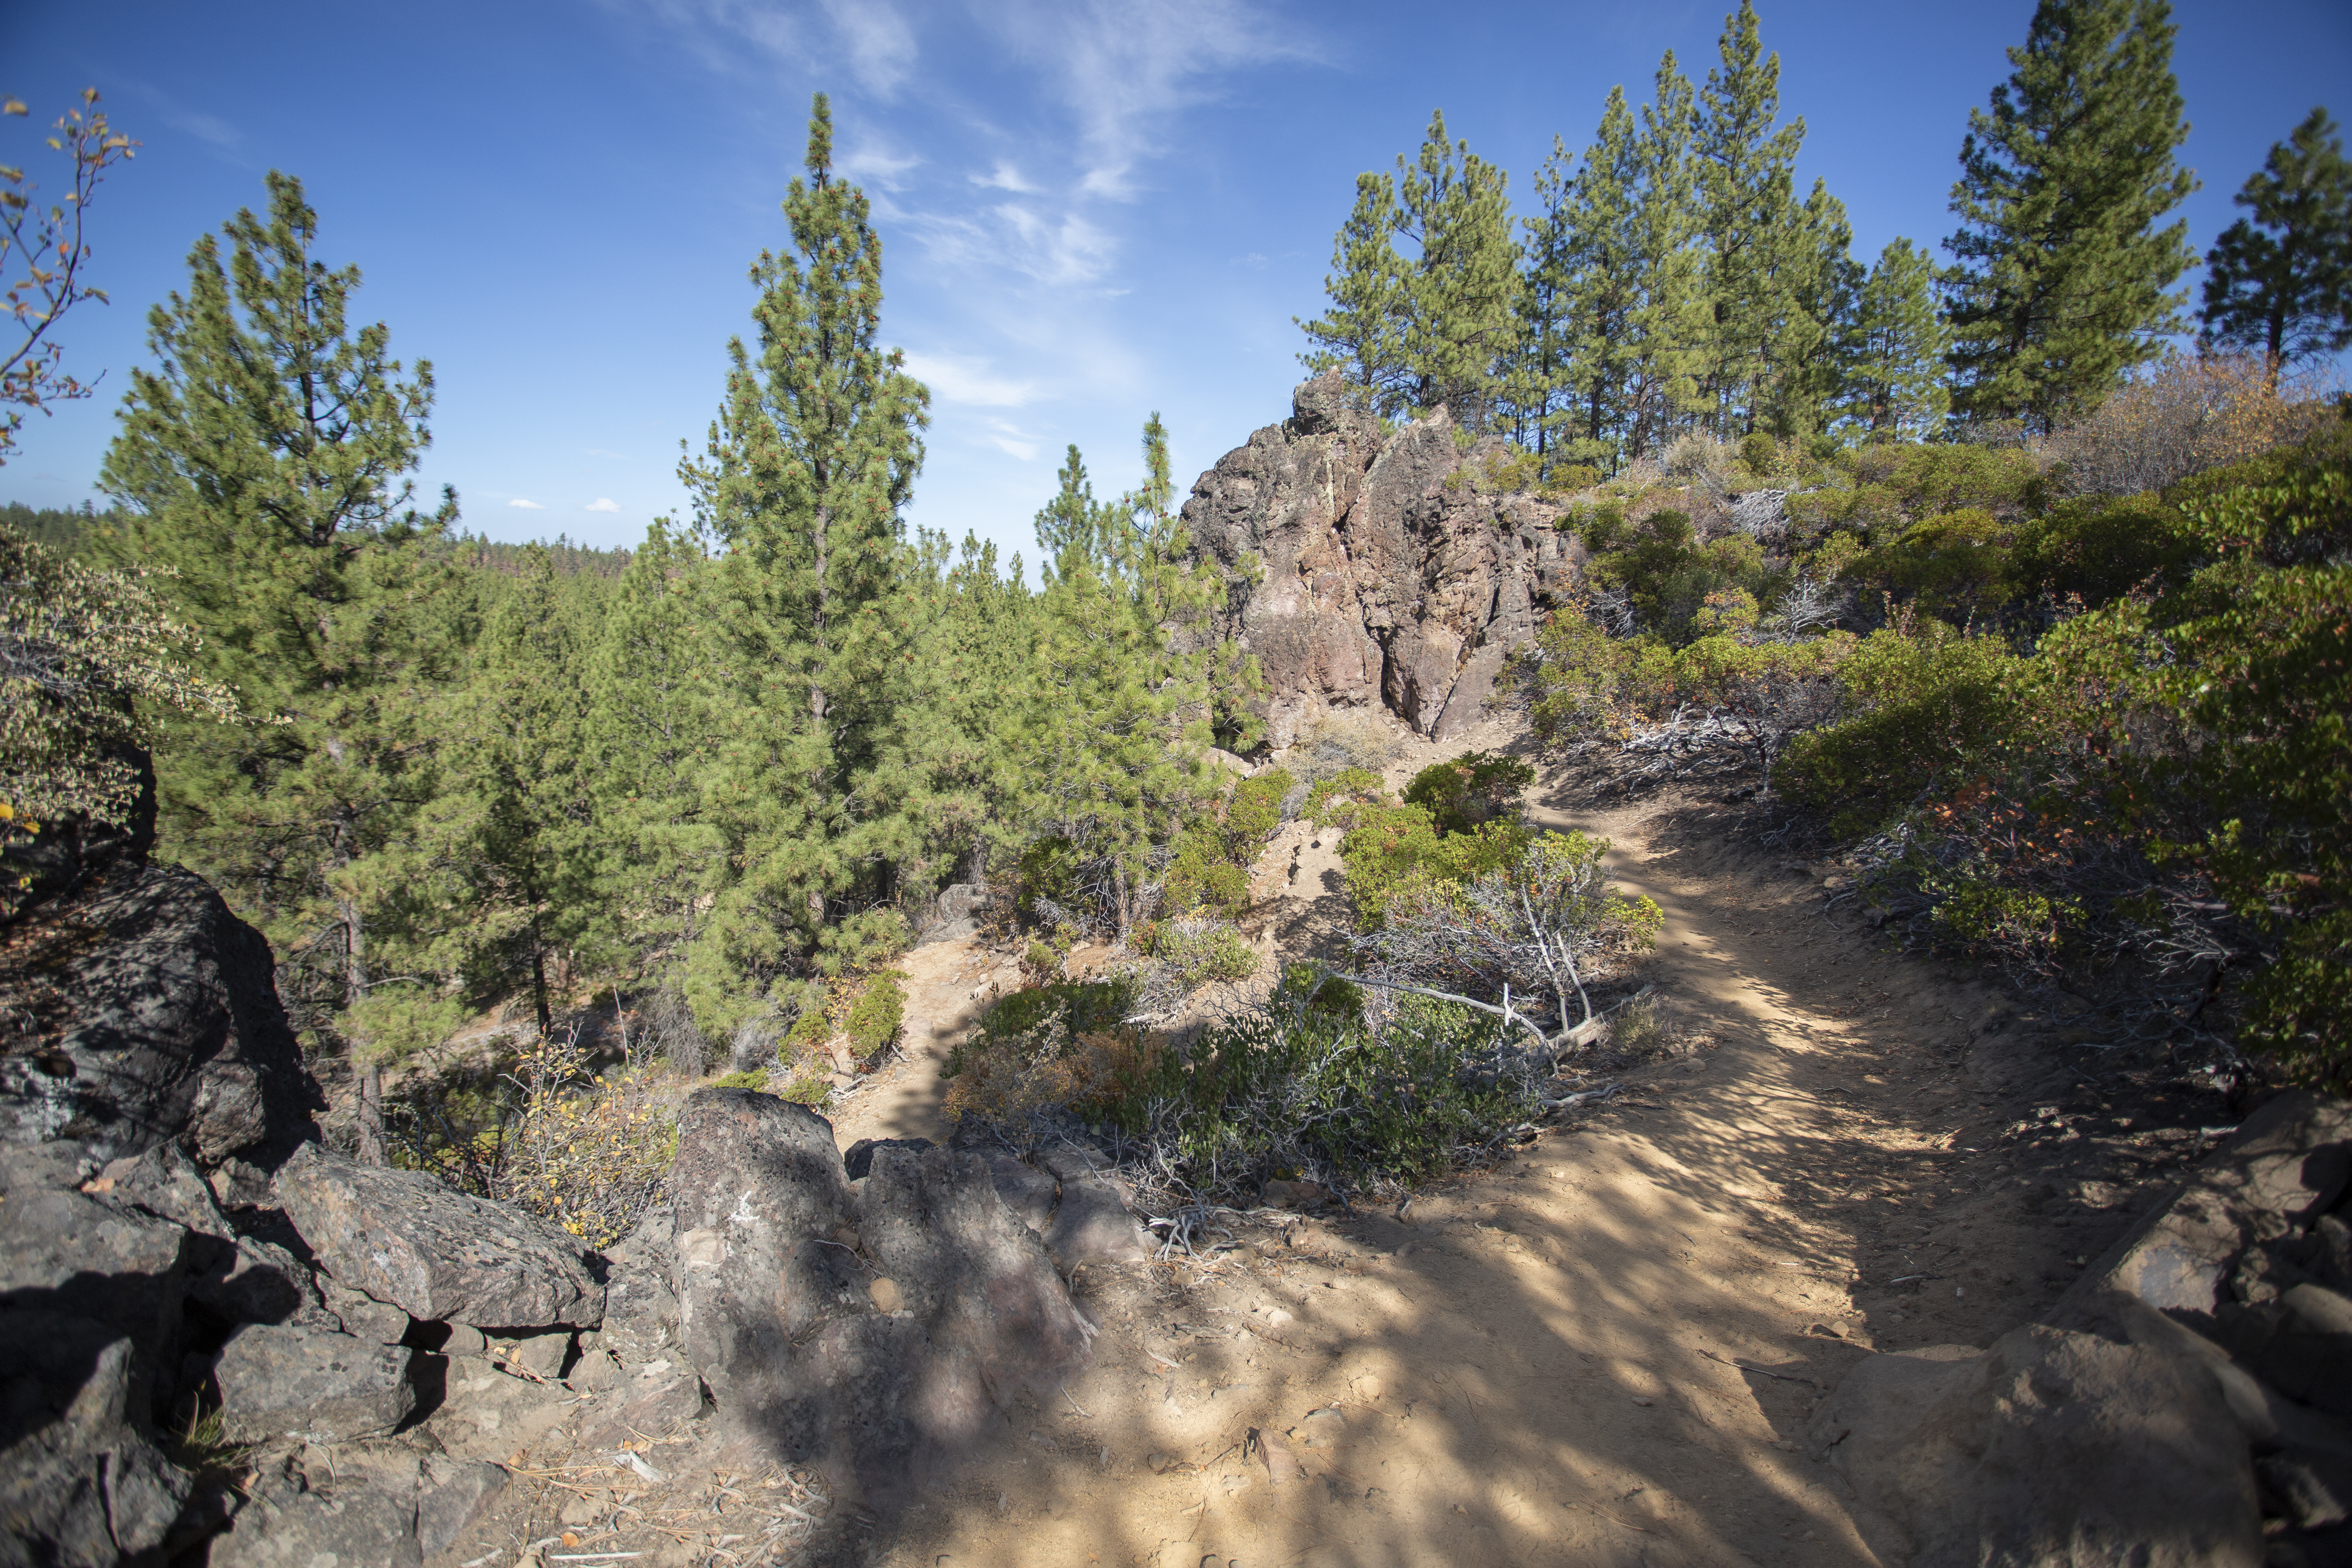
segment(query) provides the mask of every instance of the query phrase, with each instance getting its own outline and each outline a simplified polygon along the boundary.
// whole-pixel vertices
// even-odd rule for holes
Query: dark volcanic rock
[[[1483,479],[1488,460],[1506,450],[1497,438],[1462,448],[1444,411],[1384,437],[1378,418],[1350,406],[1336,374],[1300,384],[1290,420],[1258,431],[1198,479],[1181,514],[1196,552],[1229,573],[1234,594],[1215,629],[1257,657],[1269,682],[1266,710],[1275,747],[1290,745],[1303,721],[1324,709],[1383,705],[1424,733],[1445,739],[1478,721],[1508,650],[1533,637],[1540,606],[1573,580],[1581,548],[1555,527],[1561,509],[1522,492],[1494,493]],[[1255,555],[1264,574],[1249,586],[1240,567]]]
[[[239,1330],[228,1342],[215,1369],[227,1435],[236,1441],[264,1441],[288,1436],[320,1445],[348,1442],[392,1433],[415,1406],[415,1392],[408,1381],[409,1350],[301,1326],[253,1325]]]
[[[523,1212],[456,1192],[425,1173],[362,1166],[310,1148],[299,1152],[278,1173],[275,1187],[289,1216],[321,1267],[339,1282],[424,1321],[446,1320],[484,1328],[595,1327],[601,1321],[604,1293],[571,1237]]]
[[[845,1489],[879,1507],[901,1503],[924,1486],[932,1471],[992,1424],[1021,1388],[1066,1375],[1085,1361],[1093,1329],[1077,1312],[1036,1235],[1004,1207],[984,1157],[941,1149],[872,1148],[870,1173],[853,1190],[824,1120],[798,1106],[738,1089],[699,1092],[688,1105],[671,1184],[677,1223],[677,1289],[687,1351],[722,1412],[783,1459],[824,1467]]]
[[[1858,1365],[1815,1415],[1811,1438],[1853,1481],[1866,1536],[1879,1527],[1898,1538],[1873,1540],[1882,1555],[1918,1565],[2000,1563],[2021,1568],[2120,1568],[2334,1562],[2352,1497],[2352,1299],[2306,1275],[2334,1278],[2336,1244],[2352,1177],[2352,1105],[2298,1092],[2267,1103],[2189,1181],[2114,1247],[2042,1321],[2011,1331],[1982,1353],[1966,1346],[1869,1358]]]
[[[129,1384],[135,1418],[144,1422],[153,1403],[169,1393],[155,1387],[156,1371],[178,1366],[182,1306],[194,1241],[181,1226],[77,1191],[16,1185],[6,1190],[0,1225],[0,1377],[13,1378],[21,1357],[48,1354],[43,1336],[58,1321],[86,1324],[104,1341],[123,1340],[131,1347]]]
[[[83,1144],[94,1167],[180,1139],[207,1165],[241,1152],[272,1164],[297,1141],[316,1134],[310,1115],[320,1103],[276,994],[270,949],[199,877],[178,868],[117,864],[97,880],[37,912],[46,929],[73,932],[46,963],[43,983],[71,1001],[70,1012],[52,1033],[0,1057],[0,1142],[25,1144],[61,1139]]]
[[[720,1405],[728,1405],[740,1380],[791,1357],[793,1344],[825,1319],[866,1310],[865,1279],[852,1246],[854,1198],[828,1122],[804,1107],[740,1089],[699,1091],[689,1100],[680,1123],[678,1152],[668,1180],[677,1232],[675,1289],[685,1351]]]
[[[156,1563],[175,1541],[193,1489],[188,1477],[172,1465],[145,1436],[132,1343],[88,1321],[60,1317],[39,1324],[16,1316],[0,1330],[9,1342],[7,1362],[0,1367],[0,1563],[104,1568],[119,1563]]]

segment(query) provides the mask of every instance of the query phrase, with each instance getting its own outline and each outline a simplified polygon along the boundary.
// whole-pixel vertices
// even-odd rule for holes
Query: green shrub
[[[2032,706],[2021,690],[2027,664],[1993,636],[1965,636],[1933,623],[1915,635],[1885,627],[1858,644],[1838,670],[1848,717],[1791,741],[1777,769],[1777,787],[1793,799],[1838,814],[1841,831],[1864,832],[1938,784],[1949,789],[1988,738],[2032,719]]]
[[[1103,1106],[1103,1117],[1129,1136],[1156,1146],[1169,1167],[1198,1194],[1229,1199],[1251,1194],[1259,1178],[1276,1169],[1308,1170],[1344,1184],[1423,1181],[1453,1169],[1465,1152],[1497,1142],[1537,1112],[1533,1073],[1482,1014],[1408,995],[1382,1028],[1372,1030],[1342,1008],[1278,1004],[1206,1032],[1186,1053],[1159,1052],[1129,1089]]]
[[[1420,772],[1402,792],[1403,802],[1424,808],[1440,833],[1454,834],[1468,832],[1482,824],[1517,815],[1525,791],[1536,775],[1531,765],[1517,758],[1475,752],[1430,765]]]
[[[1517,861],[1531,837],[1530,830],[1514,820],[1488,822],[1465,832],[1441,832],[1429,810],[1418,805],[1361,805],[1353,813],[1340,847],[1349,893],[1359,925],[1369,931],[1382,923],[1389,900],[1408,882],[1423,877],[1459,882]]]
[[[2147,584],[2159,587],[2176,584],[2194,563],[2198,545],[2182,510],[2151,495],[2070,500],[2019,527],[2011,548],[2010,575],[2019,594],[2045,594],[2059,601],[2073,599],[2092,609],[2105,605]]]
[[[1870,584],[1901,601],[1916,601],[1923,611],[1956,624],[1965,623],[1994,608],[2008,597],[2010,529],[1986,510],[1970,508],[1931,517],[1907,527],[1897,540],[1862,554],[1844,566],[1842,575],[1848,581]]]
[[[1239,916],[1248,907],[1248,872],[1267,842],[1281,826],[1283,804],[1296,782],[1288,773],[1276,768],[1239,782],[1215,812],[1197,817],[1180,837],[1164,883],[1164,902],[1172,912],[1182,913],[1203,910],[1228,917]]]
[[[1612,637],[1577,604],[1558,609],[1538,631],[1533,648],[1507,665],[1497,689],[1527,700],[1531,725],[1539,739],[1548,742],[1613,728],[1626,678],[1633,666],[1633,650],[1626,641]]]
[[[982,1013],[966,1040],[950,1050],[940,1072],[942,1079],[951,1079],[962,1071],[969,1053],[994,1044],[1037,1035],[1051,1023],[1058,1023],[1070,1037],[1120,1027],[1134,1004],[1137,989],[1134,981],[1122,977],[1093,982],[1071,982],[1024,988],[1000,999]]]
[[[754,1068],[718,1076],[706,1080],[704,1087],[714,1089],[741,1089],[758,1092],[766,1092],[770,1076],[767,1068]]]
[[[902,979],[895,971],[881,970],[870,976],[846,1017],[845,1027],[852,1054],[860,1063],[871,1063],[885,1055],[897,1044],[902,1024],[905,1000]]]

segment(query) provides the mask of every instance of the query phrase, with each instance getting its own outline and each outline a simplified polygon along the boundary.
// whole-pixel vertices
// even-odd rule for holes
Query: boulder
[[[704,1413],[703,1387],[691,1368],[680,1363],[658,1360],[637,1368],[623,1368],[623,1374],[602,1391],[578,1420],[576,1430],[581,1444],[607,1448],[635,1437],[667,1436]]]
[[[1054,1213],[1059,1199],[1059,1186],[1054,1175],[1007,1153],[988,1156],[992,1180],[1001,1201],[1013,1216],[1041,1237],[1052,1228]]]
[[[1984,1353],[1948,1346],[1937,1352],[1874,1355],[1855,1367],[1814,1417],[1808,1435],[1817,1457],[1828,1457],[1853,1485],[1873,1548],[1914,1568],[1976,1568],[1986,1563],[2042,1568],[2253,1568],[2263,1561],[2263,1538],[2248,1437],[2217,1380],[2195,1359],[2166,1346],[2031,1323],[2000,1338]],[[1896,1533],[1872,1539],[1871,1523]]]
[[[257,1477],[247,1501],[227,1531],[210,1543],[208,1568],[336,1568],[364,1563],[373,1568],[415,1568],[426,1555],[418,1533],[420,1462],[412,1454],[383,1458],[348,1451],[313,1468],[292,1457],[268,1467]]]
[[[2257,1110],[2172,1200],[2151,1212],[2093,1265],[2050,1314],[2052,1322],[2067,1323],[2109,1291],[2123,1291],[2159,1310],[2210,1318],[2232,1295],[2233,1276],[2252,1264],[2259,1267],[2315,1228],[2342,1197],[2352,1173],[2352,1105],[2300,1091],[2280,1096]]]
[[[45,1023],[37,1048],[0,1056],[0,1142],[25,1144],[61,1139],[81,1144],[97,1166],[183,1139],[198,1160],[211,1165],[240,1152],[272,1165],[299,1140],[317,1135],[311,1113],[322,1106],[275,992],[273,961],[266,940],[234,915],[204,879],[179,868],[121,864],[42,910],[45,921],[71,928],[78,937],[43,960],[54,993],[72,999],[70,1011]]]
[[[719,1404],[727,1406],[739,1381],[791,1357],[795,1343],[825,1319],[861,1310],[866,1287],[852,1244],[853,1195],[829,1123],[804,1107],[748,1089],[698,1090],[685,1106],[669,1185],[676,1233],[674,1285],[685,1352]]]
[[[1004,1404],[1031,1384],[1066,1376],[1085,1361],[1093,1329],[1075,1309],[1039,1238],[1004,1207],[984,1157],[937,1148],[873,1147],[868,1175],[852,1187],[824,1121],[799,1106],[740,1090],[704,1090],[688,1101],[670,1185],[677,1231],[676,1279],[685,1350],[723,1415],[780,1460],[822,1467],[845,1493],[886,1508],[912,1497],[940,1466],[1003,1418]]]
[[[0,1368],[0,1563],[105,1568],[120,1563],[159,1563],[166,1551],[184,1542],[192,1484],[145,1436],[141,1382],[133,1344],[86,1319],[60,1317],[37,1323],[19,1318],[2,1328],[9,1357]]]
[[[1066,1275],[1082,1264],[1118,1264],[1148,1261],[1151,1251],[1147,1237],[1110,1182],[1094,1173],[1083,1172],[1061,1179],[1059,1199],[1045,1240],[1046,1248]]]
[[[486,1329],[594,1327],[601,1321],[604,1289],[590,1271],[576,1243],[562,1232],[519,1210],[459,1193],[423,1173],[359,1165],[309,1146],[289,1161],[277,1175],[276,1190],[288,1215],[323,1269],[340,1283],[425,1321],[446,1320]]]
[[[181,1317],[194,1239],[183,1226],[81,1192],[16,1185],[5,1192],[0,1228],[0,1377],[11,1376],[19,1357],[45,1352],[34,1324],[68,1321],[89,1325],[104,1341],[125,1340],[131,1348],[130,1407],[142,1424],[170,1399],[171,1389],[158,1385],[157,1372],[178,1367]]]
[[[414,1411],[417,1397],[409,1379],[409,1350],[312,1328],[263,1324],[242,1327],[229,1338],[214,1371],[226,1435],[235,1441],[257,1442],[291,1436],[314,1444],[341,1443],[390,1434]]]
[[[560,1385],[538,1383],[499,1370],[487,1360],[476,1359],[446,1363],[442,1402],[424,1422],[425,1428],[448,1454],[465,1459],[494,1462],[508,1461],[518,1449],[530,1449],[579,1415],[572,1392]]]
[[[1523,491],[1496,491],[1489,470],[1508,449],[1495,437],[1464,448],[1444,410],[1388,434],[1331,374],[1297,387],[1289,421],[1260,430],[1199,478],[1181,512],[1196,559],[1217,563],[1234,585],[1212,631],[1257,657],[1269,684],[1262,703],[1276,749],[1291,744],[1304,721],[1326,710],[1384,705],[1423,733],[1448,739],[1486,717],[1486,700],[1509,650],[1532,638],[1541,610],[1574,584],[1581,546],[1556,528],[1562,509]]]
[[[932,1141],[922,1138],[877,1140],[861,1139],[853,1143],[843,1157],[845,1173],[852,1182],[863,1180],[869,1174],[874,1152],[887,1147],[919,1151],[934,1147]]]

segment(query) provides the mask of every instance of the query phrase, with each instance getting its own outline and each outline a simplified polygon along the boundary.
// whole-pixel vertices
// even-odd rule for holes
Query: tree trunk
[[[362,1164],[379,1166],[389,1163],[383,1126],[381,1065],[371,1059],[360,1071],[355,1159]]]
[[[356,1157],[362,1164],[381,1165],[388,1163],[383,1126],[381,1064],[371,1058],[360,1068],[358,1102],[356,1108]],[[365,996],[368,986],[365,963],[363,917],[355,900],[342,900],[339,910],[346,933],[345,984],[347,1007]],[[364,1053],[367,1045],[363,1039],[349,1037],[349,1046],[354,1052]]]
[[[545,952],[541,941],[537,921],[534,917],[530,932],[533,986],[537,1025],[540,1036],[544,1039],[551,1031],[551,1016],[545,968]]]

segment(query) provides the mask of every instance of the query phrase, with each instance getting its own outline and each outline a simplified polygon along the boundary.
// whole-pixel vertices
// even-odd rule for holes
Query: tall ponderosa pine
[[[532,543],[524,552],[520,575],[496,595],[472,647],[465,680],[449,695],[441,729],[446,788],[425,810],[423,834],[449,903],[468,912],[450,932],[442,968],[463,976],[487,999],[526,989],[542,1034],[552,1025],[551,968],[605,923],[606,906],[595,885],[599,823],[590,743],[588,662],[604,595],[599,581],[578,574],[559,578],[549,548]]]
[[[920,600],[899,515],[920,464],[929,395],[877,342],[882,253],[863,191],[834,174],[829,103],[816,96],[803,179],[794,179],[783,205],[793,232],[790,255],[763,254],[754,267],[758,353],[733,342],[727,397],[702,460],[681,467],[706,524],[724,546],[709,589],[722,646],[715,663],[725,693],[723,737],[707,772],[706,809],[727,842],[732,874],[688,954],[687,991],[707,1032],[727,1034],[761,1009],[764,982],[812,965],[833,971],[891,938],[898,917],[885,907],[903,880],[935,871],[913,659],[920,652]]]
[[[728,845],[704,804],[702,768],[719,751],[721,714],[719,618],[705,597],[712,568],[699,535],[677,531],[657,518],[615,585],[587,661],[588,730],[585,764],[593,779],[593,825],[588,840],[599,897],[618,917],[619,963],[637,970],[640,984],[681,994],[683,960],[701,932],[702,916],[728,881]]]
[[[2041,429],[2102,401],[2132,368],[2160,354],[2162,335],[2181,330],[2180,296],[2168,291],[2192,260],[2184,221],[2157,226],[2197,185],[2174,157],[2188,132],[2170,59],[2175,29],[2166,0],[2041,0],[2023,47],[2009,50],[2013,74],[1992,92],[1990,110],[1972,110],[1951,206],[1964,226],[1947,244],[1959,261],[1949,299],[1960,409],[1974,417],[2021,417]]]
[[[254,725],[172,722],[157,760],[168,850],[203,870],[268,935],[280,958],[281,986],[306,1023],[348,1043],[362,1069],[362,1152],[377,1158],[376,1070],[386,1056],[440,1037],[447,1005],[411,963],[447,919],[415,879],[418,810],[435,795],[432,698],[457,645],[433,550],[457,515],[453,494],[429,516],[410,510],[410,474],[426,444],[433,379],[425,363],[404,380],[382,323],[352,331],[346,309],[360,273],[313,259],[317,223],[298,180],[272,172],[268,221],[243,210],[226,226],[228,265],[210,235],[190,253],[190,287],[149,315],[155,370],[135,370],[100,482],[130,513],[129,542],[139,563],[170,568],[175,608],[203,633],[205,673],[233,688]]]
[[[1792,265],[1803,265],[1804,226],[1793,195],[1794,162],[1805,133],[1802,119],[1778,127],[1780,58],[1762,53],[1758,18],[1748,0],[1728,17],[1719,42],[1720,68],[1710,71],[1698,100],[1693,144],[1706,262],[1705,284],[1712,320],[1703,378],[1706,421],[1719,438],[1734,439],[1758,426],[1776,377],[1784,374],[1798,348],[1783,340],[1809,326],[1790,277]]]
[[[1035,519],[1039,543],[1049,557],[1036,606],[1030,694],[1013,747],[1025,766],[1024,880],[1033,889],[1059,889],[1069,903],[1108,908],[1121,935],[1146,914],[1156,851],[1171,843],[1213,784],[1205,762],[1214,709],[1213,683],[1228,649],[1202,647],[1185,632],[1196,626],[1219,585],[1213,566],[1186,564],[1186,542],[1171,506],[1165,434],[1155,413],[1145,429],[1146,482],[1137,491],[1110,503],[1096,500],[1076,447],[1060,473],[1061,489]]]
[[[1638,195],[1628,216],[1625,276],[1638,300],[1629,321],[1632,348],[1625,384],[1624,456],[1635,458],[1664,445],[1687,411],[1698,405],[1714,329],[1704,274],[1704,252],[1696,245],[1700,212],[1693,142],[1696,121],[1693,89],[1669,50],[1656,72],[1654,101],[1642,110],[1642,130],[1633,147]]]
[[[2263,352],[2274,365],[2352,346],[2352,162],[2347,161],[2339,131],[2324,108],[2315,108],[2285,142],[2273,144],[2263,164],[2233,199],[2249,212],[2222,233],[2208,257],[2201,320],[2206,342]]]
[[[1483,430],[1504,399],[1503,381],[1517,335],[1517,247],[1512,238],[1505,173],[1448,137],[1441,111],[1433,115],[1424,143],[1412,163],[1400,157],[1394,176],[1369,174],[1359,178],[1357,205],[1335,242],[1334,274],[1326,279],[1333,308],[1317,321],[1300,323],[1319,347],[1299,357],[1312,370],[1339,367],[1350,382],[1367,390],[1377,411],[1394,417],[1446,406],[1458,422]],[[1396,239],[1411,242],[1410,257],[1396,251]]]
[[[1946,358],[1949,348],[1949,331],[1936,295],[1937,267],[1931,256],[1900,237],[1885,247],[1861,289],[1848,345],[1847,416],[1874,437],[1921,440],[1939,430],[1948,408]]]

